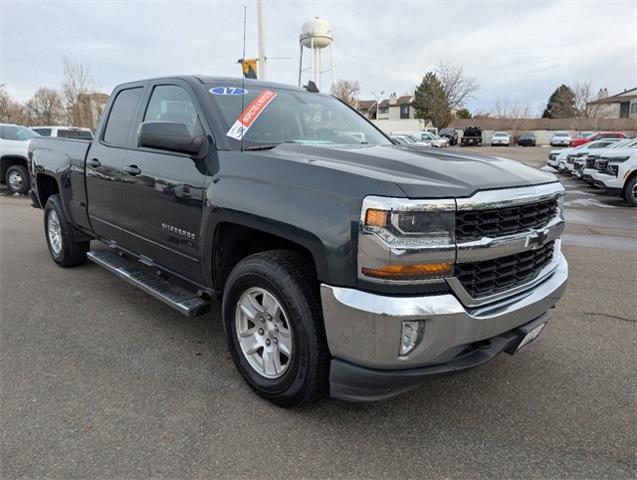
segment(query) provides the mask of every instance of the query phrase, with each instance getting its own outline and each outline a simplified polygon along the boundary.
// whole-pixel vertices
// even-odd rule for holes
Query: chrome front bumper
[[[476,308],[465,307],[457,297],[451,294],[411,297],[386,296],[352,289],[321,285],[321,300],[329,350],[333,357],[364,367],[389,370],[406,369],[442,364],[451,361],[470,344],[495,337],[536,319],[552,308],[563,294],[568,274],[567,261],[558,250],[555,261],[555,269],[540,282],[525,290],[507,298]],[[399,356],[401,326],[404,320],[423,320],[425,325],[422,341],[406,356]]]

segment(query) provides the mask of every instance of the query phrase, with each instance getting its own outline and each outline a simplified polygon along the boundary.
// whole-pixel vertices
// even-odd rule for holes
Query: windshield
[[[224,127],[234,148],[240,148],[242,137],[245,147],[264,145],[269,146],[284,143],[296,143],[316,145],[355,144],[369,144],[392,145],[389,140],[356,112],[334,98],[326,95],[301,91],[258,87],[244,90],[210,85],[210,100],[218,107],[225,123]]]
[[[568,137],[569,135],[569,133],[567,132],[556,132],[554,135],[554,136],[559,137]]]
[[[497,132],[493,135],[496,137],[505,137],[509,135],[505,132]]]
[[[25,141],[41,135],[28,128],[19,126],[7,125],[3,127],[3,139],[10,140]]]

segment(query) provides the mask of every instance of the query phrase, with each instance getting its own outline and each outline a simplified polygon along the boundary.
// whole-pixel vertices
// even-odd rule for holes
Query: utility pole
[[[263,15],[263,0],[257,0],[257,9],[258,31],[258,76],[260,80],[266,80],[266,64],[265,41],[265,37]]]

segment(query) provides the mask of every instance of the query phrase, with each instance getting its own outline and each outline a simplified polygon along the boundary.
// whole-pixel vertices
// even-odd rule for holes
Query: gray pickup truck
[[[188,316],[206,314],[212,301],[220,301],[229,350],[239,371],[254,391],[282,407],[306,403],[328,392],[334,397],[349,400],[374,400],[388,398],[433,378],[479,366],[502,352],[513,353],[538,336],[564,290],[568,267],[561,250],[563,188],[553,175],[505,159],[397,145],[352,108],[310,86],[304,89],[263,82],[198,76],[151,79],[121,85],[114,90],[93,141],[35,138],[30,145],[33,203],[44,209],[44,232],[52,259],[62,267],[76,267],[89,259]]]

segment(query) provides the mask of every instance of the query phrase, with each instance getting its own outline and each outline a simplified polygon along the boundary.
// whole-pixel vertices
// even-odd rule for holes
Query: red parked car
[[[621,132],[598,132],[597,134],[591,135],[586,136],[579,133],[575,138],[571,139],[569,147],[576,147],[589,142],[602,139],[609,138],[617,138],[621,139],[626,138],[625,133]]]

